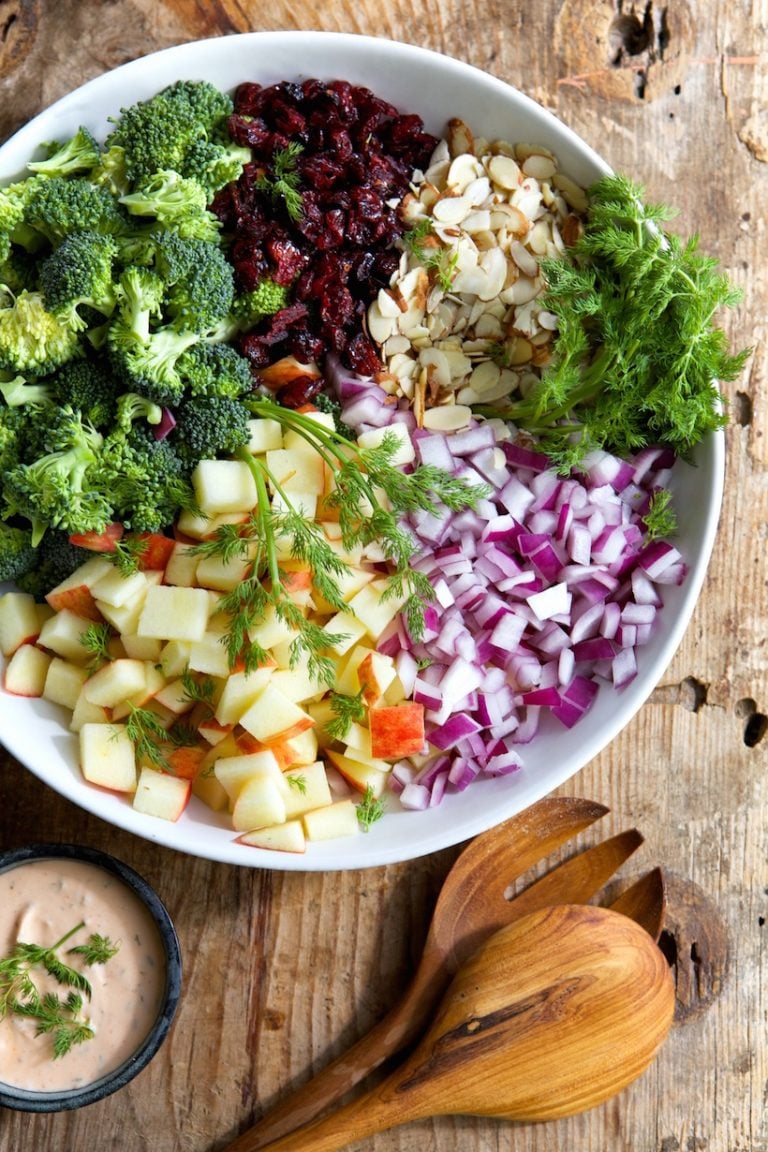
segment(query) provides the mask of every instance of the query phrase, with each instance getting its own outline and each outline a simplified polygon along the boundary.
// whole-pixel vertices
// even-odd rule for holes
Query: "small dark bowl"
[[[83,1087],[45,1092],[29,1090],[0,1082],[0,1106],[22,1111],[42,1113],[76,1109],[99,1101],[127,1085],[155,1056],[168,1034],[180,1000],[182,977],[182,965],[178,937],[166,908],[149,884],[129,866],[101,851],[84,846],[69,844],[35,844],[0,853],[0,873],[19,865],[45,859],[67,859],[94,865],[116,876],[145,906],[157,928],[166,962],[165,985],[155,1022],[143,1041],[130,1057],[112,1071]]]

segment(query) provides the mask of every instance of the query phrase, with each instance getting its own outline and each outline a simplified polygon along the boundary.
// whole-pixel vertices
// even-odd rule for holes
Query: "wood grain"
[[[481,6],[457,0],[327,2],[218,0],[0,0],[0,137],[4,137],[53,100],[91,77],[138,55],[194,38],[263,29],[314,28],[372,34],[425,45],[468,61],[527,91],[595,145],[611,164],[644,182],[650,197],[678,205],[680,231],[696,232],[744,292],[743,304],[725,319],[734,344],[755,347],[744,377],[730,387],[725,500],[716,552],[691,626],[657,690],[623,734],[566,789],[611,806],[600,836],[636,824],[647,839],[629,873],[660,863],[701,890],[716,907],[731,954],[720,988],[702,1013],[676,1027],[653,1068],[617,1099],[574,1119],[520,1128],[489,1119],[448,1118],[421,1121],[354,1145],[361,1152],[552,1152],[768,1152],[766,985],[768,966],[768,617],[765,556],[768,531],[768,231],[764,221],[768,195],[768,5],[765,0],[689,5],[693,17],[685,42],[665,44],[666,61],[677,60],[673,83],[660,67],[643,95],[622,93],[593,79],[611,69],[599,44],[584,37],[578,59],[563,48],[563,23],[576,6],[565,0],[488,0]],[[186,961],[185,998],[171,1038],[157,1059],[121,1094],[76,1114],[36,1117],[0,1112],[0,1152],[67,1152],[108,1147],[115,1152],[217,1152],[285,1091],[318,1068],[385,1013],[412,973],[441,880],[456,854],[453,850],[405,865],[329,876],[248,872],[171,853],[108,827],[50,792],[5,755],[0,760],[0,846],[47,838],[83,840],[118,854],[156,885],[177,922]]]

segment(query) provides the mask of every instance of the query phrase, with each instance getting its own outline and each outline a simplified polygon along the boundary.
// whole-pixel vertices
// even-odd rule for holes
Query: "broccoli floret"
[[[67,363],[50,378],[50,384],[57,402],[63,406],[69,406],[80,411],[84,420],[98,429],[110,427],[114,419],[116,408],[116,397],[119,387],[114,375],[108,371],[101,359],[84,358]]]
[[[0,404],[0,477],[23,461],[30,461],[48,452],[48,421],[55,412],[55,408],[47,406],[44,419],[40,418],[40,407],[35,404],[25,404],[12,407]]]
[[[128,433],[118,430],[106,438],[101,456],[100,478],[112,494],[116,518],[135,531],[158,531],[172,523],[180,508],[194,508],[194,495],[188,477],[188,468],[168,440],[155,440],[147,425],[135,424]]]
[[[70,408],[61,408],[46,434],[52,450],[30,463],[21,463],[4,475],[3,492],[7,504],[6,514],[22,516],[32,524],[32,543],[37,546],[48,527],[60,528],[69,533],[103,531],[112,518],[109,501],[95,483],[103,437],[83,423],[79,413]]]
[[[149,339],[151,322],[162,319],[162,303],[164,291],[163,281],[153,271],[141,267],[131,266],[123,271],[118,282],[117,292],[119,315],[116,319],[138,340],[145,342]]]
[[[289,287],[277,284],[269,278],[265,278],[252,290],[236,296],[233,305],[232,312],[241,330],[247,330],[255,326],[263,319],[276,313],[287,305],[289,298]]]
[[[47,593],[70,575],[78,567],[93,556],[92,552],[71,544],[67,532],[55,529],[48,529],[34,552],[34,565],[15,580],[20,590],[32,595],[41,602]]]
[[[31,176],[26,179],[13,183],[0,190],[0,255],[4,261],[12,254],[12,242],[31,254],[40,250],[46,243],[45,237],[26,221],[26,213],[29,202],[39,187],[46,182],[47,178],[40,176]]]
[[[48,176],[66,176],[81,172],[89,172],[98,164],[100,157],[100,146],[90,131],[86,128],[81,126],[72,138],[64,143],[53,142],[45,145],[49,153],[45,160],[27,163],[27,167],[30,171]]]
[[[230,345],[221,343],[212,344],[200,342],[184,353],[177,363],[178,371],[185,381],[187,391],[190,397],[223,396],[236,399],[252,391],[254,384],[249,362]]]
[[[236,400],[222,396],[210,396],[187,400],[176,412],[175,444],[180,455],[192,466],[202,459],[212,459],[218,456],[231,454],[249,441],[249,411]]]
[[[207,200],[209,204],[220,189],[239,178],[245,165],[251,160],[251,148],[237,146],[228,139],[214,140],[201,138],[194,142],[185,154],[181,172],[183,176],[193,179],[205,189]]]
[[[0,582],[7,581],[16,581],[22,576],[33,568],[36,562],[36,549],[32,543],[32,530],[9,525],[0,521]]]
[[[38,287],[38,271],[39,263],[38,258],[16,244],[10,244],[7,251],[6,257],[0,264],[0,284],[5,285],[12,293],[17,294],[24,289],[35,291]],[[2,239],[0,235],[0,250],[2,250]]]
[[[40,269],[40,287],[48,309],[75,331],[83,331],[87,326],[87,322],[77,309],[85,305],[104,316],[110,316],[115,306],[115,292],[113,280],[113,262],[117,253],[117,245],[112,237],[88,230],[82,230],[65,237],[51,255],[42,262]]]
[[[161,422],[163,414],[161,406],[136,393],[130,392],[119,396],[117,403],[116,426],[126,432],[130,430],[135,421],[143,419],[150,425],[157,425]]]
[[[66,236],[78,230],[90,230],[100,233],[119,233],[126,230],[127,223],[114,198],[105,188],[96,186],[85,178],[38,177],[27,199],[24,217],[25,223],[56,246]]]
[[[112,195],[118,197],[127,193],[130,189],[129,181],[126,170],[125,151],[121,146],[114,145],[101,152],[98,164],[92,170],[89,175],[90,182],[98,186],[103,187]]]
[[[206,81],[179,81],[167,87],[148,100],[123,109],[106,143],[107,149],[116,146],[123,148],[125,171],[129,184],[133,185],[164,169],[183,170],[185,157],[190,148],[202,138],[211,139],[217,135],[232,110],[231,98]]]
[[[46,309],[42,293],[24,289],[16,295],[0,286],[0,367],[18,373],[45,375],[81,354],[77,333]]]
[[[217,244],[197,239],[183,239],[171,231],[158,236],[155,259],[155,269],[165,286],[164,307],[175,328],[206,334],[228,318],[234,300],[234,276],[232,267]]]
[[[9,381],[0,382],[0,391],[6,404],[10,407],[17,407],[28,404],[43,404],[51,402],[53,398],[53,393],[49,383],[28,384],[23,377],[18,376]]]
[[[161,170],[139,185],[138,190],[120,197],[119,201],[131,216],[150,217],[165,225],[173,225],[182,230],[184,235],[210,240],[217,240],[221,222],[206,208],[207,200],[205,189],[193,179],[183,177],[173,170]]]

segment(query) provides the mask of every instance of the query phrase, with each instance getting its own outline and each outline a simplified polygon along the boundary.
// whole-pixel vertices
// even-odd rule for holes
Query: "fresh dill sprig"
[[[437,283],[445,293],[450,291],[458,263],[459,255],[457,251],[443,245],[434,233],[432,222],[429,218],[425,217],[416,222],[402,237],[405,248],[414,260],[428,271],[433,273]]]
[[[168,763],[163,745],[169,742],[168,732],[157,715],[149,710],[135,705],[127,701],[129,711],[125,723],[125,730],[135,749],[138,760],[145,760],[160,769],[168,770]]]
[[[202,676],[196,677],[190,669],[186,668],[181,676],[181,681],[184,699],[194,704],[199,704],[213,711],[214,707],[214,698],[216,687],[214,680],[208,676]]]
[[[36,1035],[51,1035],[53,1039],[53,1057],[59,1058],[67,1054],[73,1046],[93,1037],[94,1033],[88,1021],[81,1016],[84,1000],[91,997],[91,984],[82,972],[65,963],[58,954],[63,945],[86,926],[83,920],[50,947],[18,941],[10,955],[0,959],[0,1019],[12,1014],[36,1020]],[[105,963],[118,952],[118,947],[107,937],[92,933],[86,943],[69,948],[68,953],[80,955],[88,965]],[[70,989],[63,1001],[51,991],[41,995],[31,973],[35,967],[41,967],[61,985]]]
[[[297,222],[303,214],[303,199],[298,189],[300,178],[297,168],[298,159],[304,148],[298,141],[291,141],[282,149],[276,150],[271,161],[271,172],[265,172],[253,183],[256,189],[265,193],[274,204],[282,202],[290,219]]]
[[[92,658],[88,666],[88,671],[94,671],[103,663],[107,662],[110,658],[109,645],[113,635],[112,627],[107,622],[93,622],[80,634],[80,642]]]
[[[360,723],[365,719],[366,707],[363,697],[364,690],[360,689],[358,693],[354,695],[331,691],[328,698],[331,710],[335,717],[325,725],[327,734],[333,739],[342,741],[347,737],[352,723]]]
[[[669,489],[656,489],[652,494],[647,512],[641,517],[647,531],[647,539],[652,540],[674,536],[677,531],[678,524],[676,512],[672,505],[672,494]]]
[[[294,775],[290,773],[285,773],[285,779],[289,786],[303,795],[307,793],[307,781],[305,775]]]
[[[146,552],[148,545],[147,540],[138,535],[132,534],[122,538],[116,542],[113,551],[103,554],[118,570],[123,576],[127,577],[139,571],[141,557]]]
[[[718,310],[737,305],[742,295],[718,269],[717,261],[699,253],[697,236],[685,240],[663,229],[672,212],[663,206],[642,203],[644,190],[622,175],[610,175],[590,187],[588,212],[582,234],[563,260],[546,259],[541,265],[548,284],[542,303],[559,321],[551,361],[525,397],[504,407],[504,416],[536,437],[542,449],[563,472],[576,465],[594,448],[603,448],[625,457],[646,445],[664,444],[684,458],[704,435],[725,425],[724,403],[718,384],[738,378],[751,350],[731,354],[725,332],[714,323]]]
[[[372,786],[368,785],[364,793],[362,801],[356,805],[357,817],[360,824],[364,831],[368,831],[373,823],[374,823],[384,815],[384,802],[375,796]]]

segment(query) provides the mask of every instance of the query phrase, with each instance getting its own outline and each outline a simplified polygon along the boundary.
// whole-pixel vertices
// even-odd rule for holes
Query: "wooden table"
[[[764,5],[668,3],[665,7],[620,5],[607,0],[490,0],[474,6],[462,0],[297,2],[240,0],[4,0],[0,5],[0,138],[82,81],[146,52],[200,37],[260,29],[309,28],[384,35],[450,53],[513,83],[553,110],[618,168],[645,182],[649,197],[678,205],[680,230],[696,231],[744,293],[743,305],[725,319],[735,345],[756,348],[743,379],[729,387],[726,498],[716,553],[693,622],[664,680],[627,730],[574,780],[568,790],[610,805],[609,829],[638,824],[648,841],[628,873],[662,862],[672,880],[672,905],[664,942],[677,976],[680,1019],[654,1068],[619,1098],[581,1117],[533,1129],[462,1118],[420,1123],[357,1145],[389,1152],[511,1149],[521,1152],[768,1152],[766,998],[768,930],[768,668],[765,548],[768,531],[768,450],[766,390],[768,139],[768,13]],[[214,1152],[285,1091],[321,1065],[380,1017],[403,987],[419,953],[433,901],[455,850],[407,864],[348,874],[286,874],[241,870],[173,854],[116,831],[56,796],[5,755],[2,761],[0,844],[5,848],[34,839],[76,839],[114,852],[154,882],[177,922],[186,964],[184,1000],[171,1038],[156,1061],[120,1094],[78,1113],[40,1117],[0,1113],[0,1152],[141,1152]]]

